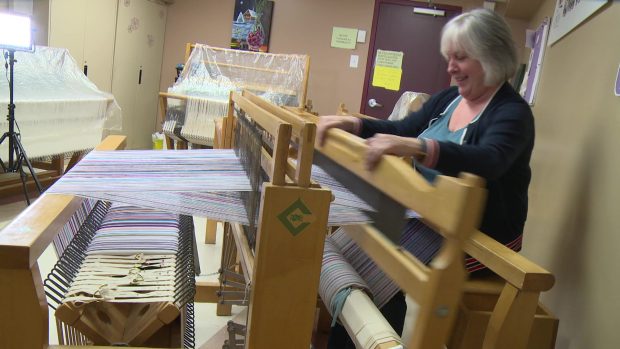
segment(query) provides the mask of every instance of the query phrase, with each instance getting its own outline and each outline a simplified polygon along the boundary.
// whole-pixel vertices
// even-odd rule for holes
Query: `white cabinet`
[[[121,133],[128,136],[127,145],[129,149],[143,149],[151,147],[151,135],[156,129],[158,93],[163,51],[164,36],[167,10],[166,6],[160,2],[151,0],[50,0],[49,45],[67,48],[82,67],[87,66],[88,77],[101,89],[112,93],[121,107],[123,116],[123,129]]]
[[[48,46],[67,48],[78,64],[83,69],[90,80],[101,90],[111,93],[114,49],[116,26],[117,0],[91,0],[87,1],[73,0],[50,0],[49,29]]]
[[[128,148],[148,148],[152,144],[151,135],[156,129],[158,94],[164,39],[166,16],[166,7],[158,3],[145,0],[121,0],[118,5],[117,26],[117,32],[115,44],[112,90],[123,111],[123,128],[127,135],[131,135],[128,139]]]

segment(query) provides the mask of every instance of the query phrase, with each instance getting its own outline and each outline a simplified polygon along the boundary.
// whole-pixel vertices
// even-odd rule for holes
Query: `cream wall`
[[[344,102],[351,111],[357,111],[360,106],[375,0],[275,0],[270,40],[270,52],[279,53],[295,53],[308,54],[311,58],[308,96],[313,102],[313,109],[321,114],[334,113],[339,103]],[[176,73],[174,67],[184,59],[185,43],[190,42],[205,43],[214,46],[229,47],[234,6],[234,0],[177,0],[169,9],[168,14],[160,88],[163,92],[172,84]],[[365,43],[358,43],[355,50],[330,48],[331,34],[333,26],[349,27],[367,31],[367,39]],[[445,0],[434,2],[460,6],[465,10],[482,5],[483,0]],[[517,41],[522,43],[527,22],[516,20],[510,20]],[[349,58],[351,54],[359,55],[359,68],[349,68]]]
[[[618,219],[620,192],[620,165],[618,154],[620,147],[620,97],[614,96],[613,87],[620,60],[620,2],[612,1],[605,7],[562,39],[546,49],[539,89],[533,109],[536,121],[536,143],[532,160],[533,179],[530,189],[530,212],[527,220],[523,253],[555,274],[557,279],[555,287],[543,297],[544,303],[561,319],[556,349],[608,349],[620,347],[620,331],[617,326],[620,310],[620,279],[617,272],[620,268],[620,223]],[[546,16],[552,16],[556,0],[546,0],[530,22],[533,29]]]

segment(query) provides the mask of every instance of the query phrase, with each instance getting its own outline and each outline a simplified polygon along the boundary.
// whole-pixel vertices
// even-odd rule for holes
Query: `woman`
[[[318,141],[322,144],[327,128],[339,128],[366,138],[369,150],[366,156],[366,168],[373,169],[383,154],[414,157],[413,165],[431,182],[437,174],[456,176],[461,172],[469,172],[485,178],[489,192],[480,230],[513,249],[520,250],[522,233],[527,213],[527,192],[531,176],[529,163],[534,143],[534,120],[529,106],[506,81],[514,74],[517,64],[516,51],[509,27],[500,16],[489,10],[477,9],[458,16],[448,22],[442,30],[441,51],[448,63],[447,71],[455,85],[431,97],[418,112],[413,112],[404,119],[396,121],[359,119],[351,116],[322,116],[318,126]],[[416,256],[434,255],[440,247],[441,240],[434,237],[438,235],[420,223],[410,224],[410,228],[404,233],[401,241]],[[384,314],[397,332],[402,331],[404,300],[401,294],[397,294],[386,305]],[[348,346],[338,340],[337,330],[330,340],[330,348],[343,348]],[[467,269],[471,272],[485,268],[475,261],[467,261]],[[436,241],[421,248],[410,242],[421,239]]]

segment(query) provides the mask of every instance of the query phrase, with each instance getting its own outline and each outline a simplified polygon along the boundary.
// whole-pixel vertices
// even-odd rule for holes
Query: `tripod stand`
[[[31,163],[27,156],[20,139],[20,134],[15,131],[15,106],[13,96],[14,92],[13,88],[14,74],[14,64],[16,61],[14,57],[15,50],[9,49],[5,51],[4,56],[8,61],[5,67],[9,69],[9,101],[7,118],[9,125],[9,130],[0,137],[0,145],[8,139],[8,163],[4,163],[0,158],[0,164],[5,173],[12,172],[19,172],[22,185],[27,204],[30,204],[26,183],[27,179],[27,175],[23,167],[25,163],[32,177],[39,192],[42,192],[42,187],[34,171]]]

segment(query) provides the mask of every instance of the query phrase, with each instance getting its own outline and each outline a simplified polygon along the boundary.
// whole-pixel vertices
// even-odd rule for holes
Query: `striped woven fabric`
[[[329,237],[325,241],[320,279],[319,294],[333,317],[336,306],[336,296],[344,289],[349,288],[362,289],[371,295],[371,291],[368,285],[349,263],[343,255],[338,246]]]
[[[79,163],[49,189],[47,193],[70,194],[154,209],[164,208],[168,211],[179,214],[207,217],[211,219],[249,224],[245,207],[241,193],[250,191],[251,187],[242,165],[233,150],[219,150],[135,151],[91,152]],[[318,167],[313,167],[313,178],[322,185],[331,189],[335,197],[330,209],[329,225],[348,225],[371,221],[362,211],[371,209],[365,203],[347,190]]]
[[[90,212],[96,204],[96,200],[86,199],[88,200],[83,200],[82,204],[79,209],[77,209],[65,224],[59,231],[53,241],[53,245],[56,252],[57,256],[61,256],[88,216]]]
[[[369,286],[370,292],[373,296],[374,303],[380,308],[384,305],[399,291],[399,287],[373,262],[355,242],[351,240],[345,232],[340,229],[326,239],[329,240],[341,250],[343,255],[353,268]],[[400,244],[411,253],[424,263],[429,263],[439,250],[443,239],[441,235],[437,233],[417,219],[410,219],[402,235]],[[343,288],[347,285],[332,286],[330,287],[338,287]]]
[[[232,150],[196,150],[188,151],[129,150],[125,151],[94,151],[90,153],[47,191],[51,193],[71,193],[108,192],[112,191],[123,192],[184,192],[207,191],[240,191],[249,190],[249,181],[241,164]]]
[[[154,254],[175,254],[178,247],[179,224],[178,215],[165,212],[141,208],[124,204],[115,203],[110,208],[89,246],[87,251],[88,255],[100,254],[113,255]]]
[[[76,302],[80,304],[96,303],[102,300],[119,303],[175,302],[175,293],[176,263],[179,246],[180,223],[178,215],[124,204],[112,203],[86,250],[86,257],[79,267],[79,271],[65,295],[63,302]]]
[[[339,229],[333,234],[327,237],[326,242],[335,245],[342,253],[344,259],[337,262],[326,261],[326,257],[332,259],[325,254],[323,263],[350,263],[354,274],[359,276],[368,284],[369,294],[373,295],[373,300],[379,309],[384,305],[399,291],[399,287],[375,264],[355,242],[351,240],[343,230]],[[439,251],[443,242],[443,237],[427,226],[417,218],[409,220],[401,236],[400,245],[425,264],[429,264]],[[468,257],[464,261],[466,270],[470,273],[487,268],[474,258]],[[331,288],[343,289],[347,287],[357,287],[357,283],[350,283],[345,276],[328,286]],[[521,249],[522,236],[505,245],[511,249],[517,251]],[[342,266],[337,267],[344,270],[349,270],[347,266]]]

